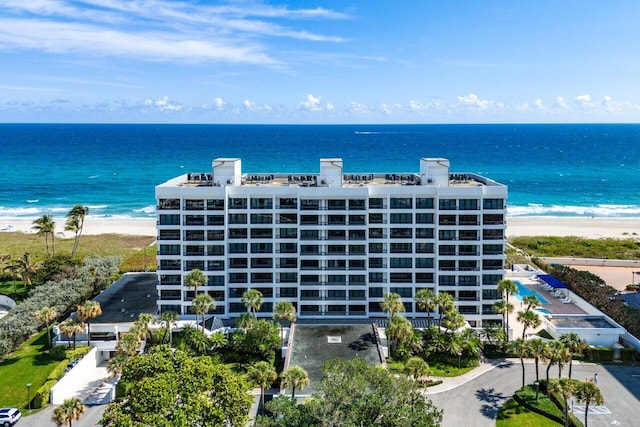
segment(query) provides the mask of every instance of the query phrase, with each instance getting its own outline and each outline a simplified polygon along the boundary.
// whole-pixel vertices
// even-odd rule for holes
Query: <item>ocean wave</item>
[[[26,200],[28,204],[29,203],[36,203],[40,201],[37,199],[32,199],[30,200]]]
[[[105,209],[110,205],[103,204],[105,205],[88,205],[88,209],[89,207],[90,211],[92,210],[100,210]]]
[[[143,208],[138,209],[134,209],[134,212],[139,213],[151,214],[155,214],[156,213],[156,209],[155,205],[150,205]]]
[[[42,212],[40,208],[34,207],[27,207],[29,208],[21,207],[8,208],[6,207],[0,207],[0,216],[7,217],[29,217],[36,216]]]
[[[567,216],[565,217],[578,216],[609,217],[640,217],[640,206],[636,205],[624,205],[604,204],[593,206],[552,205],[530,204],[526,206],[509,206],[507,209],[507,215],[512,217],[533,216]]]

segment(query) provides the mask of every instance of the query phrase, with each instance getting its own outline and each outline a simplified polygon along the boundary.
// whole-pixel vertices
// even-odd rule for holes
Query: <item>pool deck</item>
[[[548,291],[531,280],[518,280],[522,285],[531,291],[536,292],[543,296],[548,304],[544,304],[540,307],[551,311],[553,315],[572,314],[588,314],[574,303],[563,303],[561,298],[554,297],[554,292]],[[516,300],[514,301],[515,309],[519,311],[520,309],[519,304],[523,309],[525,305]],[[572,292],[567,289],[563,289],[562,291],[566,296],[567,294],[571,297]]]

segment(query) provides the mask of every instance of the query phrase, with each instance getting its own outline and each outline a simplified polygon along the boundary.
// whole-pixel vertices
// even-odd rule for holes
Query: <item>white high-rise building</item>
[[[344,319],[380,318],[385,316],[380,307],[384,294],[391,292],[401,295],[409,318],[427,316],[417,308],[413,298],[418,290],[426,288],[451,294],[459,311],[472,326],[480,327],[483,321],[501,321],[490,307],[500,298],[496,289],[505,272],[505,222],[507,187],[474,173],[451,173],[448,159],[422,158],[417,173],[344,173],[341,158],[320,159],[320,173],[242,173],[240,158],[221,158],[213,161],[212,173],[192,173],[174,178],[156,187],[158,222],[158,310],[190,314],[194,290],[185,285],[185,277],[191,269],[200,269],[208,276],[208,283],[200,289],[216,299],[216,315],[225,318],[236,317],[248,310],[241,301],[242,293],[251,288],[259,290],[265,299],[259,314],[270,318],[275,302],[282,300],[291,301],[297,309],[299,318]]]

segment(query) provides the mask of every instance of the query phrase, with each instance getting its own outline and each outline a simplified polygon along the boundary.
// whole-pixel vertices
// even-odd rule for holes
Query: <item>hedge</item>
[[[624,361],[637,361],[639,358],[639,354],[636,348],[623,348],[620,350],[621,360]]]
[[[550,393],[549,397],[560,411],[564,414],[565,401],[561,396],[556,393]],[[568,411],[569,425],[571,427],[584,427],[583,423],[570,411]],[[547,390],[547,384],[546,380],[540,380],[540,387],[546,394]],[[564,420],[559,421],[564,425]]]
[[[605,348],[598,347],[594,348],[590,348],[585,352],[589,360],[595,362],[613,362],[613,358],[614,352],[612,348]]]
[[[31,403],[31,407],[37,409],[44,407],[49,402],[50,398],[50,392],[53,386],[57,383],[57,379],[48,379],[36,392],[33,398]]]

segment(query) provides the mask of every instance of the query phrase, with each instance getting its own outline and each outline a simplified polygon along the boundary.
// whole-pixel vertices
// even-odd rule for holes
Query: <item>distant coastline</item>
[[[578,217],[530,216],[532,217],[507,217],[507,236],[574,236],[588,238],[631,238],[640,239],[640,218]],[[156,218],[118,219],[107,219],[93,216],[87,216],[84,233],[89,235],[110,234],[124,234],[129,235],[156,236]],[[9,232],[15,232],[32,233],[31,229],[33,218],[0,218],[0,229],[10,226]],[[56,232],[58,237],[72,238],[72,232],[64,232],[65,217],[54,217],[56,224]]]

